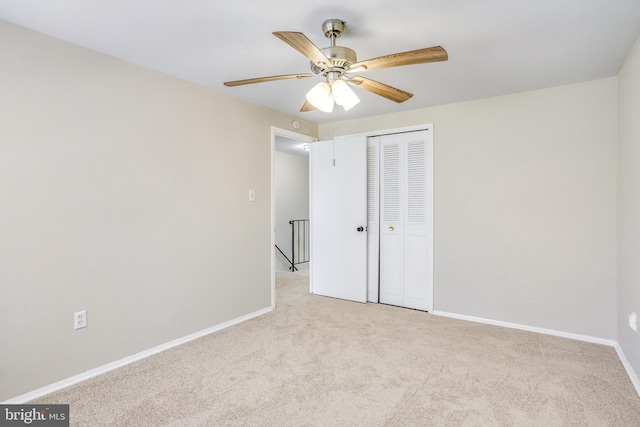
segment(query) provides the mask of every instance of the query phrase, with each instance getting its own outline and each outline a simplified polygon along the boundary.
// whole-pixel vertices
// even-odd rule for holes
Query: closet
[[[350,135],[313,143],[310,152],[310,213],[311,235],[310,291],[315,294],[361,302],[377,302],[428,311],[433,311],[433,133],[430,124],[419,128],[382,132],[378,136]]]
[[[433,146],[431,129],[410,132],[368,137],[367,145],[367,297],[369,301],[428,311],[433,309]]]

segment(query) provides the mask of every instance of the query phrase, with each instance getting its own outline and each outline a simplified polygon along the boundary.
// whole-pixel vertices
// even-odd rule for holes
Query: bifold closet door
[[[367,138],[367,277],[368,301],[373,302],[379,302],[379,253],[380,247],[379,242],[380,238],[379,233],[379,199],[380,195],[379,188],[379,136],[376,136]]]
[[[380,256],[379,260],[380,282],[379,301],[384,303],[422,310],[430,310],[432,303],[429,288],[432,280],[431,263],[431,229],[430,193],[432,173],[428,166],[432,162],[427,130],[381,136],[379,149],[380,159]]]
[[[399,306],[404,306],[404,269],[403,220],[403,203],[402,190],[404,170],[402,151],[403,153],[403,138],[402,134],[380,136],[380,216],[379,291],[379,302]]]

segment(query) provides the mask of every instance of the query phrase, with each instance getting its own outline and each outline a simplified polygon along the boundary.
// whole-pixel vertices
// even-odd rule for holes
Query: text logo
[[[69,404],[39,405],[27,405],[0,405],[0,427],[11,426],[61,427],[69,427]]]

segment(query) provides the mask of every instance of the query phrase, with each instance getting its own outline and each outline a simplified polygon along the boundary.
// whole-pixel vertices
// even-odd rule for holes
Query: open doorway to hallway
[[[283,273],[293,273],[300,272],[308,277],[310,255],[309,234],[309,145],[317,139],[311,137],[282,129],[272,128],[272,215],[273,235],[272,260],[272,303],[275,307],[276,282],[277,276]]]
[[[291,271],[308,268],[309,254],[308,236],[309,222],[309,151],[305,150],[309,144],[283,137],[277,135],[275,143],[274,179],[275,205],[275,241],[276,249],[275,264],[276,272]]]

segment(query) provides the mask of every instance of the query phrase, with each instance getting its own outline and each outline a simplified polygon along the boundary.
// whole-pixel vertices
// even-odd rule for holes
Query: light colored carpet
[[[278,274],[278,307],[273,312],[167,351],[39,399],[37,403],[69,403],[73,426],[466,426],[640,426],[640,400],[614,350],[606,346],[440,317],[417,311],[376,304],[361,304],[309,295],[307,272]]]

